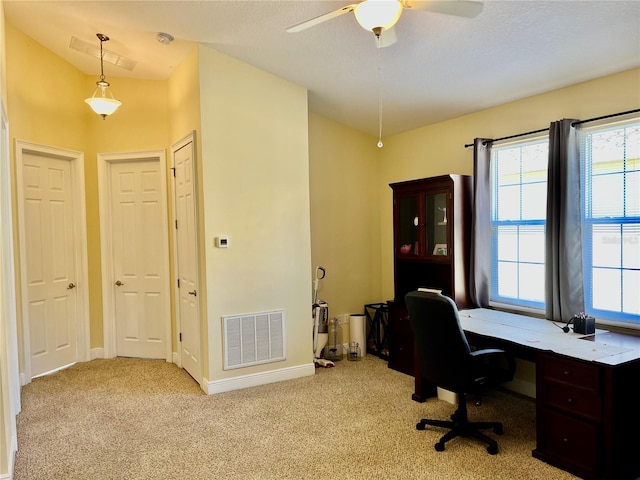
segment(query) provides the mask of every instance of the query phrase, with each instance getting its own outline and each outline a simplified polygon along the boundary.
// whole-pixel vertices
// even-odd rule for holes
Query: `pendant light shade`
[[[103,67],[103,42],[108,41],[110,38],[105,35],[98,33],[97,36],[100,41],[100,62],[101,72],[99,81],[96,82],[97,87],[92,97],[85,99],[85,101],[92,109],[96,113],[102,116],[103,119],[115,112],[121,104],[121,102],[115,99],[109,88],[110,84],[105,79]]]
[[[357,5],[354,11],[355,16],[359,24],[366,30],[371,31],[378,36],[385,30],[393,27],[400,17],[402,10],[402,4],[397,0],[365,0]]]

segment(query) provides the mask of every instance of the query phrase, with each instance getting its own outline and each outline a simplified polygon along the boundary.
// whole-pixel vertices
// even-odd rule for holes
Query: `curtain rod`
[[[572,122],[572,126],[579,125],[581,124],[619,116],[635,113],[639,113],[640,109],[635,109],[627,111],[611,114],[579,121]],[[513,135],[490,140],[491,142],[495,142],[525,136],[538,133],[540,133],[550,130],[548,128],[537,130]],[[464,147],[467,148],[474,146],[474,142],[470,144],[465,144]]]

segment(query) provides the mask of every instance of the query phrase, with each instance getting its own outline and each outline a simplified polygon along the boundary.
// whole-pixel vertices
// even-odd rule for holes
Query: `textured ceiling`
[[[196,41],[309,89],[310,109],[337,121],[376,136],[378,132],[378,101],[383,100],[383,134],[391,135],[553,89],[640,66],[640,1],[584,0],[549,1],[509,0],[485,0],[483,11],[473,19],[428,12],[405,10],[395,28],[397,43],[377,50],[373,34],[360,28],[351,12],[299,33],[287,33],[285,28],[349,4],[341,1],[229,1],[211,0],[189,1],[56,1],[4,0],[5,20],[90,76],[100,72],[98,59],[69,48],[71,37],[98,45],[95,33],[103,33],[112,38],[103,47],[138,62],[132,72],[106,63],[105,73],[117,96],[117,77],[166,79]],[[168,32],[177,39],[167,46],[156,41],[156,32]]]

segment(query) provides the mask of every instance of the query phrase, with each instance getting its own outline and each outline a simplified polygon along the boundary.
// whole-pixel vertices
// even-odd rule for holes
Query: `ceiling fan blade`
[[[392,45],[397,42],[397,37],[396,33],[395,28],[391,28],[383,31],[380,36],[379,41],[376,42],[376,46],[379,48],[384,48]]]
[[[483,3],[479,0],[400,0],[403,8],[411,10],[419,10],[428,11],[445,14],[470,18],[475,17],[481,13],[483,8]]]
[[[292,33],[296,33],[324,22],[350,12],[354,10],[357,4],[351,4],[343,7],[339,9],[333,11],[313,18],[296,25],[290,27],[286,29],[287,32]]]

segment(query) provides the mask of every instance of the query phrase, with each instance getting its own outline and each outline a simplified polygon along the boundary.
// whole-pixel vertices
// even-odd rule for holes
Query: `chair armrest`
[[[494,348],[488,348],[490,349],[486,349],[476,350],[471,352],[471,355],[475,357],[481,357],[485,355],[497,354],[506,355],[508,354],[503,350]]]

